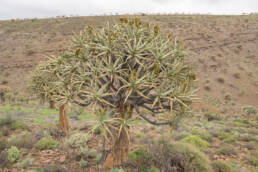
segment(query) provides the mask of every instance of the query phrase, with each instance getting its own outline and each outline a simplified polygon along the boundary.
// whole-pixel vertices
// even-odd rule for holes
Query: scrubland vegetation
[[[11,39],[18,45],[26,36],[21,34],[23,30],[37,29],[29,35],[30,39],[23,48],[17,46],[15,51],[4,47],[5,56],[0,56],[2,85],[0,85],[0,169],[14,171],[64,172],[69,171],[148,172],[258,172],[258,114],[257,77],[257,60],[255,44],[258,33],[247,32],[258,25],[258,19],[257,15],[241,16],[176,16],[167,16],[141,16],[143,22],[149,21],[158,24],[162,34],[168,31],[184,41],[179,40],[179,45],[187,48],[185,56],[187,63],[194,67],[193,71],[196,75],[197,80],[194,87],[199,90],[196,94],[199,99],[193,101],[191,111],[175,122],[165,115],[160,118],[148,117],[156,122],[168,122],[170,126],[162,125],[154,126],[141,118],[134,109],[135,117],[131,119],[128,129],[130,133],[130,144],[126,161],[107,169],[104,164],[106,156],[102,157],[107,148],[103,147],[104,142],[113,149],[106,141],[112,137],[100,125],[96,126],[96,108],[79,106],[84,102],[74,103],[68,99],[66,108],[69,121],[69,130],[60,130],[59,121],[59,104],[55,96],[55,108],[50,109],[48,99],[45,103],[32,95],[30,91],[25,91],[28,85],[23,81],[19,82],[19,72],[28,78],[34,70],[38,61],[43,59],[42,55],[52,54],[59,55],[63,50],[68,49],[68,41],[61,42],[63,38],[67,39],[72,31],[77,32],[89,22],[102,27],[106,21],[105,17],[77,18],[38,19],[19,21],[0,21],[4,29],[0,36],[6,38],[3,33],[11,35]],[[235,29],[230,33],[233,43],[224,41],[222,46],[209,30],[215,30],[215,34],[224,39],[226,30],[235,25]],[[129,96],[129,88],[124,97],[123,102],[135,100]],[[51,25],[50,30],[43,30],[46,21]],[[74,53],[80,56],[84,50],[75,49]],[[141,110],[140,114],[145,115],[149,114],[148,110]],[[17,63],[21,67],[17,67],[9,60]],[[104,116],[102,122],[110,119]],[[72,30],[71,23],[77,26]],[[211,27],[207,30],[202,24]],[[252,33],[255,38],[248,38]],[[191,26],[184,30],[186,24]],[[15,59],[18,54],[22,54],[19,58]],[[105,107],[101,104],[97,109]],[[241,35],[248,35],[242,39]],[[65,27],[68,22],[69,28]],[[44,39],[43,43],[38,40]],[[34,34],[38,32],[41,36]],[[55,45],[52,47],[47,43]],[[169,30],[170,26],[174,31]]]

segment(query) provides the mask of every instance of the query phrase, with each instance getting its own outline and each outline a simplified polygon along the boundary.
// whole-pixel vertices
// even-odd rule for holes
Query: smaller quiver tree
[[[75,93],[77,89],[71,88],[72,85],[68,79],[72,77],[67,76],[72,72],[68,72],[65,70],[70,70],[69,65],[68,68],[62,56],[65,54],[56,57],[54,56],[49,57],[50,60],[40,63],[32,74],[30,82],[29,89],[35,94],[43,101],[49,101],[51,106],[56,102],[59,107],[59,122],[58,126],[60,131],[65,132],[69,131],[69,125],[67,109],[67,105],[71,99],[73,101],[73,93]]]

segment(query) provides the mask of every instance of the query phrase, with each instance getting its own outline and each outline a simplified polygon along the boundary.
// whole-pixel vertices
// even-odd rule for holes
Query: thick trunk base
[[[59,126],[58,124],[59,129],[61,132],[65,132],[66,133],[69,129],[68,115],[67,112],[66,105],[61,105],[59,108]]]
[[[128,160],[129,142],[128,137],[125,131],[123,130],[121,133],[119,138],[117,138],[111,147],[111,148],[108,155],[107,155],[106,159],[104,163],[104,166],[107,168],[113,168],[113,167],[122,165],[122,164],[127,162]]]

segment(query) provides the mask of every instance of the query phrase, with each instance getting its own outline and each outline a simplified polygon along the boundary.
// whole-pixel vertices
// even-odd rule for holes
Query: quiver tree
[[[99,127],[105,139],[106,147],[101,159],[105,161],[105,166],[110,168],[126,162],[129,148],[130,136],[130,123],[136,116],[154,125],[168,125],[172,126],[178,119],[190,110],[189,106],[193,98],[194,93],[192,86],[195,77],[190,66],[184,60],[184,52],[176,40],[169,35],[160,34],[159,27],[141,23],[137,18],[130,21],[122,18],[120,23],[116,23],[111,25],[107,23],[102,29],[97,29],[91,26],[87,27],[84,31],[74,37],[72,45],[69,51],[57,59],[47,62],[49,66],[52,61],[60,61],[61,65],[56,65],[56,70],[67,70],[61,74],[55,74],[56,82],[52,82],[54,85],[59,84],[58,89],[63,90],[73,96],[68,97],[71,102],[84,106],[90,105],[97,109],[95,114],[96,118],[93,128]],[[58,102],[62,100],[62,94],[54,92],[55,101]]]
[[[58,126],[60,131],[65,132],[69,131],[69,124],[67,110],[67,105],[73,98],[73,93],[76,93],[76,89],[72,88],[72,81],[68,81],[72,78],[68,75],[71,74],[70,69],[69,63],[65,62],[65,58],[64,60],[62,56],[65,54],[55,57],[53,56],[49,57],[49,60],[40,64],[32,74],[30,83],[29,87],[32,92],[38,96],[41,100],[50,102],[51,107],[55,101],[59,107],[59,122]]]

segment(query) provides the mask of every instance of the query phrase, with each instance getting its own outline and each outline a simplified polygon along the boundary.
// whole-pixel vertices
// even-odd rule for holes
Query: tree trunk
[[[123,129],[121,133],[119,138],[116,138],[115,141],[111,147],[111,148],[108,155],[107,156],[105,161],[104,166],[108,168],[113,168],[113,167],[122,165],[122,164],[127,162],[128,160],[129,142],[128,137],[124,129]]]
[[[109,143],[106,140],[107,146],[107,148],[105,148],[105,152],[109,152],[108,153],[105,160],[104,165],[107,168],[112,168],[116,166],[119,166],[128,161],[129,141],[129,137],[131,136],[128,136],[129,132],[129,126],[126,127],[128,128],[122,128],[122,130],[119,137],[119,132],[116,130],[113,132],[114,140]],[[131,118],[133,108],[130,106],[124,106],[124,104],[120,104],[122,105],[118,107],[119,112],[120,112],[118,117],[123,119],[127,118],[127,119]],[[115,126],[119,128],[121,126]],[[127,130],[128,132],[124,131]]]
[[[62,105],[59,107],[59,130],[66,133],[69,129],[68,115],[67,114],[66,104]]]
[[[54,101],[50,100],[52,101],[49,101],[49,108],[51,109],[55,109],[55,105]]]

